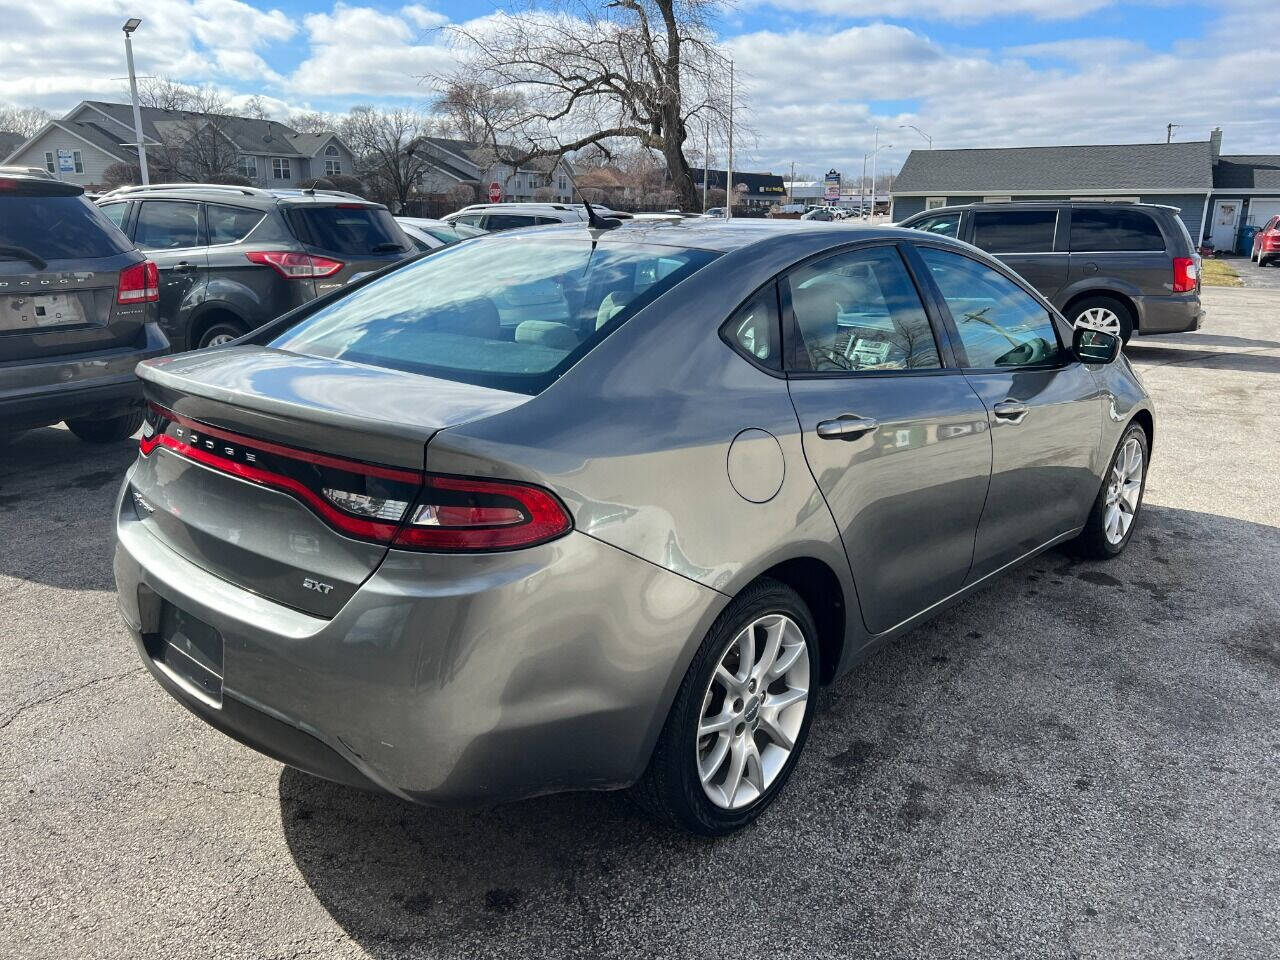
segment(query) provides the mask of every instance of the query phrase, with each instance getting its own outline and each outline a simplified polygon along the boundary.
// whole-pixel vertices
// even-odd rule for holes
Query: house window
[[[82,156],[82,152],[76,149],[73,153],[74,172],[81,175],[84,171]]]
[[[46,170],[51,173],[57,172],[56,171],[55,159],[53,151],[45,151],[44,155]]]
[[[249,155],[241,155],[238,160],[237,171],[241,176],[251,180],[256,180],[258,176],[258,171],[256,157]]]
[[[560,176],[558,182],[559,190],[564,191],[568,188],[567,180],[564,176]]]
[[[342,174],[340,156],[340,151],[336,145],[330,144],[325,148],[324,153],[325,158],[324,167],[325,176],[336,176]]]
[[[291,179],[291,167],[289,159],[285,158],[272,158],[272,173],[273,179],[282,180],[286,180]]]
[[[928,210],[947,206],[947,197],[926,197],[925,209]]]

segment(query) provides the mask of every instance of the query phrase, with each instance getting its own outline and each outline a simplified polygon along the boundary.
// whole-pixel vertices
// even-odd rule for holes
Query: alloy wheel
[[[205,347],[217,347],[231,342],[236,338],[235,334],[223,333],[211,337]]]
[[[718,807],[733,810],[743,808],[761,797],[786,766],[803,726],[809,693],[810,661],[806,639],[796,621],[783,614],[768,614],[756,619],[737,634],[722,653],[704,695],[695,744],[697,766],[702,787],[708,798]]]
[[[1107,488],[1103,528],[1108,542],[1115,545],[1123,541],[1135,519],[1142,488],[1144,461],[1141,445],[1137,438],[1131,436],[1124,444],[1112,467]]]
[[[1104,307],[1093,307],[1080,312],[1075,321],[1076,327],[1101,331],[1118,337],[1122,336],[1122,330],[1120,318],[1114,311]]]

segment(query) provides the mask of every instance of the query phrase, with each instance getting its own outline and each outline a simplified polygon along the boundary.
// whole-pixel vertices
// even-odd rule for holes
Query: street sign
[[[825,192],[824,196],[827,201],[838,201],[841,195],[842,177],[839,171],[833,169],[828,171],[825,177]]]
[[[497,203],[501,201],[502,197],[502,187],[499,181],[492,181],[489,186],[488,195],[490,203]]]

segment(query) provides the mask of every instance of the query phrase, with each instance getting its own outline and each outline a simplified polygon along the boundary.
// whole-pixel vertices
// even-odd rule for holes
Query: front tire
[[[786,783],[803,748],[815,708],[820,666],[816,627],[808,607],[793,589],[767,577],[754,583],[731,601],[705,636],[681,684],[644,776],[632,789],[633,798],[658,819],[704,836],[722,836],[747,826],[773,802]]]
[[[141,428],[146,412],[140,408],[120,416],[100,420],[78,419],[64,421],[73,434],[83,441],[101,444],[119,442],[130,438]]]
[[[1070,318],[1072,326],[1098,330],[1120,337],[1123,343],[1128,343],[1134,331],[1135,319],[1131,311],[1125,304],[1114,298],[1105,296],[1091,296],[1081,300],[1072,307]]]
[[[1139,424],[1130,424],[1119,442],[1083,531],[1071,545],[1077,555],[1093,559],[1109,559],[1123,552],[1133,534],[1141,507],[1149,459],[1149,442],[1145,431]]]

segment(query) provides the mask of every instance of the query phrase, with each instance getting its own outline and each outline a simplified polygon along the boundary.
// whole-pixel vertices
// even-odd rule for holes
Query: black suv
[[[141,360],[167,353],[169,345],[157,322],[157,268],[84,197],[82,188],[40,176],[0,172],[0,442],[28,429],[64,421],[79,438],[95,442],[121,441],[136,432],[143,422],[142,387],[133,370]]]
[[[1054,304],[1073,325],[1104,330],[1128,341],[1131,336],[1174,333],[1198,329],[1202,319],[1199,276],[1200,258],[1176,207],[1160,205],[1101,201],[1042,202],[997,202],[935,208],[905,219],[900,225],[967,241],[1006,262]]]
[[[117,189],[99,200],[99,207],[159,266],[162,323],[175,351],[215,346],[236,338],[303,303],[343,286],[348,281],[418,252],[385,207],[352,194],[322,190],[274,190],[226,185],[169,184]]]

